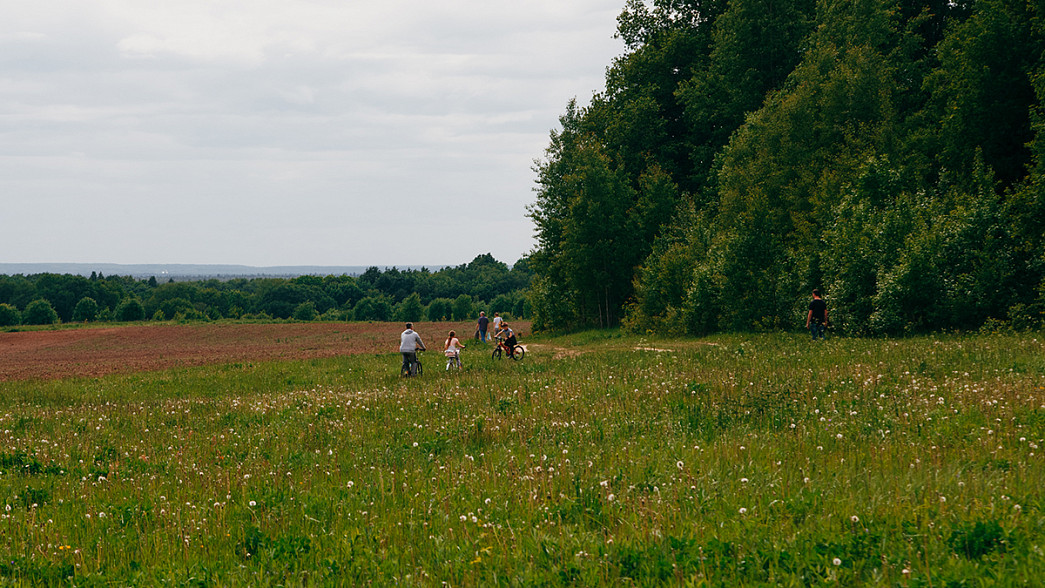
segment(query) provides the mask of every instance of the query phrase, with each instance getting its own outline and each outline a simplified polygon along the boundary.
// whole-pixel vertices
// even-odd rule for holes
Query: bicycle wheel
[[[498,360],[502,358],[502,351],[499,345],[497,348],[496,346],[492,352],[492,353],[491,357]]]
[[[413,365],[413,367],[414,375],[422,375],[423,370],[422,365],[419,359],[418,360],[417,359]]]
[[[518,361],[522,359],[525,354],[525,350],[521,345],[516,345],[513,351],[512,358]]]

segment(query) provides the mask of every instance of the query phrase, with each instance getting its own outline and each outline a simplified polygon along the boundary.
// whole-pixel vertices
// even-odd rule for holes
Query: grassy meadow
[[[0,585],[274,586],[335,585],[634,585],[1041,586],[1045,572],[1045,335],[945,335],[897,340],[839,338],[813,344],[804,336],[784,334],[718,336],[699,340],[646,340],[606,330],[556,338],[526,338],[529,351],[522,362],[492,361],[484,348],[465,350],[463,372],[446,374],[439,353],[427,353],[423,377],[400,379],[398,354],[360,355],[320,360],[236,364],[99,378],[0,382]]]

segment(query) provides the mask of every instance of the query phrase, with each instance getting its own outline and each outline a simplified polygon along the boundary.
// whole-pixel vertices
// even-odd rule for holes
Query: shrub
[[[282,283],[266,291],[261,294],[258,309],[268,313],[274,317],[283,319],[292,317],[296,309],[303,303],[309,300],[309,287],[295,282],[290,283]]]
[[[184,298],[175,298],[164,301],[160,306],[160,310],[163,314],[165,319],[170,320],[174,319],[178,315],[188,316],[197,311],[192,302]]]
[[[502,315],[513,314],[514,307],[512,298],[504,294],[502,294],[495,297],[490,303],[490,309],[492,315],[493,311]]]
[[[451,320],[453,311],[452,312],[453,301],[448,298],[435,298],[429,305],[427,309],[427,316],[428,320],[433,322]]]
[[[701,335],[716,331],[719,327],[719,308],[717,302],[720,296],[721,289],[718,283],[715,269],[712,261],[697,266],[694,270],[690,288],[683,303],[683,308],[681,313],[685,331],[692,334]]]
[[[381,297],[366,297],[359,301],[354,308],[354,319],[358,321],[389,321],[392,317],[392,308],[390,303],[385,299]]]
[[[72,319],[75,322],[86,322],[95,320],[99,311],[99,306],[96,300],[90,297],[82,297],[77,303],[73,310]]]
[[[178,310],[171,319],[177,322],[184,322],[204,320],[208,318],[205,314],[194,308],[185,308],[187,309]]]
[[[294,310],[292,315],[295,320],[302,321],[314,321],[319,316],[314,302],[310,301],[306,301],[298,305]]]
[[[459,321],[467,320],[472,318],[473,310],[473,303],[471,297],[465,294],[461,294],[454,300],[452,309],[453,319]]]
[[[22,318],[24,324],[31,325],[42,325],[55,324],[58,320],[58,314],[48,301],[43,299],[38,299],[29,303],[24,310]]]
[[[520,319],[525,318],[530,316],[531,312],[529,300],[524,296],[517,296],[512,312],[515,318]]]
[[[319,320],[327,322],[341,322],[346,321],[346,312],[335,308],[331,308],[317,317]]]
[[[0,303],[0,326],[15,326],[21,324],[21,314],[16,307],[5,303]]]
[[[425,313],[425,309],[421,302],[419,294],[415,292],[406,298],[397,306],[395,315],[397,320],[401,322],[414,322],[422,320]]]
[[[529,293],[529,297],[532,307],[532,329],[536,332],[565,328],[571,328],[576,326],[578,318],[574,308],[573,292],[559,282],[547,277],[535,277],[532,282]]]

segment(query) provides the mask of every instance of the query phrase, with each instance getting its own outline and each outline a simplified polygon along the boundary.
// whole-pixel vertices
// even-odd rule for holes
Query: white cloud
[[[425,1],[183,0],[166,4],[129,0],[60,0],[11,6],[0,25],[0,189],[12,218],[30,219],[0,233],[1,261],[201,262],[254,264],[456,264],[488,251],[510,263],[532,247],[532,228],[524,207],[532,198],[532,160],[540,156],[567,101],[576,96],[583,102],[602,86],[603,70],[623,47],[611,38],[622,1]]]

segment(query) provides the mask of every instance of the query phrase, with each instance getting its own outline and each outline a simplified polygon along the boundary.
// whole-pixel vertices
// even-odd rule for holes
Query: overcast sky
[[[605,69],[625,48],[613,35],[624,0],[185,0],[163,3],[140,0],[0,0],[0,262],[211,263],[257,265],[458,265],[486,252],[510,264],[534,248],[533,224],[526,216],[526,205],[534,201],[533,160],[541,157],[568,101],[575,96],[582,105],[603,88]]]

